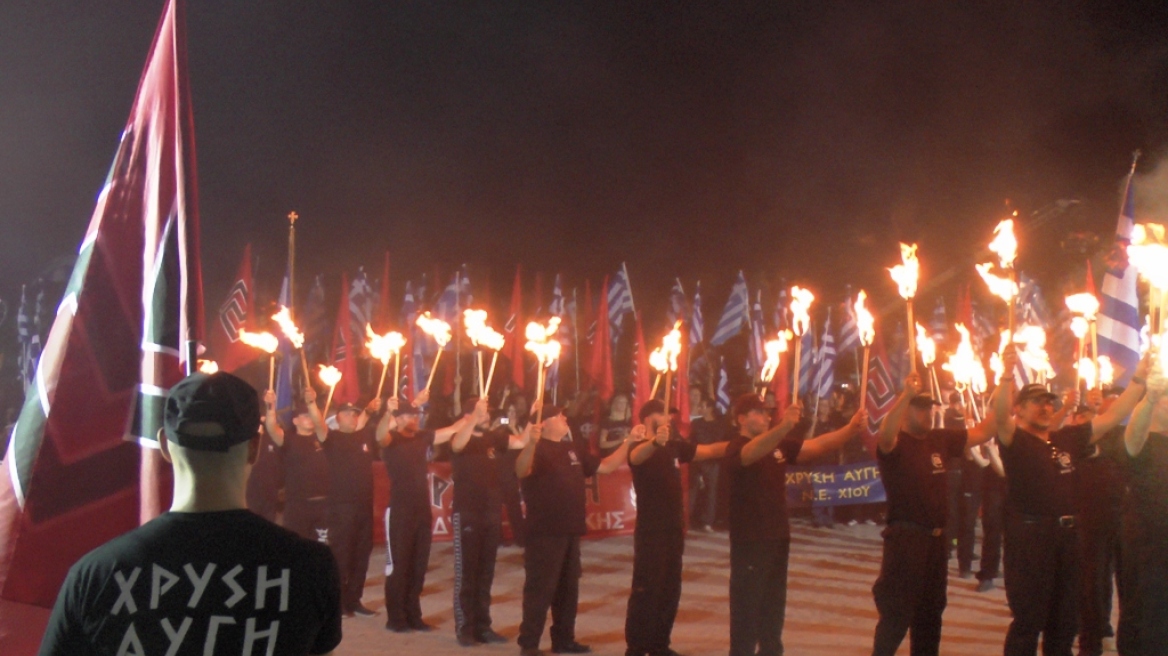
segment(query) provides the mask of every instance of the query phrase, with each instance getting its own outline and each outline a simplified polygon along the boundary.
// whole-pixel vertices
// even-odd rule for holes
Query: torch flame
[[[365,345],[373,358],[380,361],[383,365],[388,363],[392,356],[399,353],[405,344],[404,336],[398,332],[389,332],[384,335],[377,335],[368,323],[366,328],[367,338]]]
[[[916,325],[916,342],[917,348],[923,363],[926,368],[932,365],[936,359],[936,346],[935,342],[927,333],[922,325],[918,323]]]
[[[331,388],[336,386],[342,378],[342,374],[340,370],[333,366],[320,365],[319,368],[318,376],[321,382]]]
[[[450,324],[440,319],[435,318],[427,311],[417,317],[416,324],[420,330],[434,339],[439,348],[444,348],[448,344],[452,337]]]
[[[1033,325],[1028,325],[1020,328],[1013,338],[1014,343],[1023,346],[1018,352],[1019,359],[1023,366],[1042,377],[1054,377],[1054,372],[1045,348],[1047,339],[1045,331],[1041,327]]]
[[[531,322],[526,326],[525,335],[528,340],[524,348],[534,354],[541,366],[546,367],[558,359],[562,346],[558,340],[552,339],[559,330],[560,318],[553,315],[546,326],[536,322]]]
[[[1111,386],[1114,382],[1114,369],[1110,357],[1101,355],[1098,359],[1098,370],[1099,384],[1102,386]]]
[[[1138,224],[1133,227],[1131,241],[1127,248],[1128,262],[1136,267],[1141,277],[1145,278],[1154,287],[1162,291],[1168,290],[1168,242],[1165,237],[1165,226],[1157,224]]]
[[[1074,316],[1070,322],[1070,329],[1077,339],[1083,339],[1086,335],[1089,329],[1089,324],[1087,319],[1081,316]]]
[[[1007,269],[1012,268],[1016,259],[1018,246],[1014,231],[1014,222],[1012,217],[1001,221],[994,229],[995,237],[987,247],[998,256],[1001,267]]]
[[[860,290],[854,305],[854,313],[861,344],[866,347],[871,345],[874,339],[875,332],[874,327],[874,316],[866,309],[865,302],[867,296],[864,290]]]
[[[274,353],[278,347],[278,339],[270,333],[264,332],[255,333],[240,329],[238,333],[239,338],[244,344],[261,350],[269,354]]]
[[[219,367],[216,361],[210,360],[198,360],[198,371],[204,374],[211,375],[219,372]]]
[[[810,322],[809,311],[811,305],[815,298],[811,291],[797,286],[792,286],[790,294],[791,298],[790,307],[792,314],[792,327],[794,334],[800,336],[804,334]]]
[[[1096,386],[1096,381],[1097,373],[1094,362],[1090,357],[1082,357],[1076,365],[1080,379],[1085,383],[1088,389],[1094,389]]]
[[[902,263],[888,269],[892,278],[898,286],[900,295],[906,300],[915,297],[919,275],[919,262],[916,255],[917,248],[916,244],[911,245],[900,243]]]
[[[780,354],[787,351],[789,347],[789,341],[793,334],[788,330],[778,331],[777,339],[767,341],[764,345],[765,361],[760,372],[760,378],[762,382],[769,383],[773,378],[779,365],[780,359]]]
[[[271,317],[277,324],[281,331],[293,346],[294,348],[299,349],[303,348],[304,336],[292,320],[291,313],[288,307],[281,306],[280,310],[276,314]]]
[[[503,348],[505,341],[505,336],[489,327],[484,327],[478,336],[478,343],[487,348],[494,351],[498,351]]]
[[[463,313],[463,318],[466,334],[474,346],[478,346],[479,342],[479,338],[486,326],[487,312],[484,310],[466,309]]]
[[[1093,320],[1101,306],[1094,294],[1084,292],[1078,294],[1070,295],[1065,298],[1065,302],[1067,307],[1071,312],[1082,316],[1087,320]]]
[[[977,369],[981,367],[973,348],[970,331],[964,324],[958,323],[955,327],[960,336],[959,342],[956,351],[948,357],[947,362],[941,365],[942,369],[950,372],[953,376],[956,384],[963,387],[971,386],[977,377]]]
[[[991,293],[996,296],[1009,303],[1018,295],[1019,287],[1017,283],[1011,279],[998,276],[990,272],[991,264],[987,263],[974,265],[976,269],[986,283]]]

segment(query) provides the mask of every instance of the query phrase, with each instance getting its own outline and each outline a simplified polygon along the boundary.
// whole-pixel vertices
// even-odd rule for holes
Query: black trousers
[[[1080,564],[1078,533],[1073,527],[1060,526],[1057,518],[1030,516],[1007,510],[1006,521],[1004,562],[1007,599],[1013,618],[1006,636],[1004,656],[1033,656],[1037,653],[1038,639],[1042,634],[1044,656],[1071,656],[1078,623],[1079,570]]]
[[[490,616],[491,594],[501,530],[498,518],[483,518],[456,512],[453,515],[455,569],[453,600],[456,633],[473,637],[481,636],[491,628],[492,621]]]
[[[553,650],[575,642],[575,626],[581,569],[579,536],[537,536],[527,535],[524,557],[525,579],[523,593],[522,620],[517,644],[523,649],[538,648],[550,607],[553,623],[550,633]]]
[[[1122,530],[1122,542],[1119,628],[1117,632],[1117,647],[1123,656],[1168,656],[1168,528],[1162,526],[1158,528],[1151,527],[1146,519],[1125,514]]]
[[[718,483],[720,472],[720,463],[715,460],[689,464],[689,487],[690,515],[692,523],[699,526],[713,526],[716,521],[718,497]]]
[[[1084,512],[1077,516],[1082,563],[1080,585],[1079,616],[1079,656],[1101,656],[1103,652],[1102,640],[1112,634],[1110,622],[1112,607],[1112,585],[1119,562],[1120,519],[1118,512],[1090,513]]]
[[[968,481],[965,481],[959,502],[959,517],[960,523],[957,536],[957,556],[960,573],[972,572],[972,564],[974,547],[976,540],[976,525],[981,504],[981,491],[976,487],[970,487]],[[963,478],[979,476],[982,472],[965,470],[962,474]]]
[[[951,555],[958,538],[958,534],[960,530],[960,523],[962,503],[962,472],[960,459],[950,459],[947,464],[949,468],[947,474],[948,510],[948,520],[946,524],[945,535],[947,546],[947,555]]]
[[[914,656],[936,656],[939,652],[943,612],[947,604],[948,550],[945,535],[932,535],[930,529],[905,522],[896,522],[886,527],[882,534],[884,539],[881,572],[873,587],[873,594],[879,617],[874,639],[872,656],[894,656],[907,633],[910,637],[910,653]]]
[[[735,541],[732,537],[730,548],[731,571],[730,576],[730,656],[781,656],[783,652],[782,635],[785,613],[790,542],[789,538],[770,541]]]
[[[670,531],[634,531],[634,558],[632,584],[626,615],[625,634],[628,654],[667,655],[669,651],[671,634],[680,601],[684,536],[682,530]]]
[[[387,616],[387,626],[392,628],[408,626],[419,627],[422,623],[420,602],[431,546],[431,511],[428,503],[413,506],[395,507],[391,504],[385,514],[386,532],[388,542],[385,587],[385,597]]]
[[[369,561],[372,550],[372,521],[373,506],[372,499],[364,501],[341,502],[336,500],[331,504],[330,519],[330,545],[337,563],[341,585],[341,606],[343,611],[350,612],[359,606],[363,595]]]
[[[307,539],[328,544],[330,540],[330,504],[327,498],[321,497],[313,499],[288,499],[285,505],[284,527]]]
[[[982,503],[981,511],[983,531],[983,540],[980,558],[980,568],[976,578],[981,581],[994,579],[1001,574],[1000,570],[1004,527],[1004,504],[1006,492],[1005,479],[989,468],[983,469]]]

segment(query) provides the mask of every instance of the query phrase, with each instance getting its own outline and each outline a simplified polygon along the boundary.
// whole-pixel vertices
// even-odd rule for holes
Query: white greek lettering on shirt
[[[234,625],[237,623],[234,617],[228,616],[211,616],[204,646],[203,656],[215,656],[215,643],[217,638],[218,630],[220,625]]]
[[[226,608],[232,608],[247,595],[241,586],[235,581],[235,577],[243,570],[242,566],[237,565],[226,573],[221,579],[233,592],[232,597],[225,601]]]
[[[270,588],[280,586],[280,601],[279,612],[286,612],[288,607],[290,570],[286,568],[282,568],[280,577],[268,580],[267,575],[268,566],[260,565],[257,572],[256,595],[255,610],[264,610],[267,591]]]
[[[133,622],[131,622],[128,627],[117,652],[117,656],[146,656],[143,646],[138,636]],[[133,647],[133,651],[129,650]]]
[[[138,577],[141,572],[141,568],[135,567],[127,580],[126,576],[120,571],[115,572],[115,581],[119,589],[119,594],[111,610],[111,615],[117,615],[123,606],[127,609],[128,614],[133,614],[137,612],[137,606],[133,598],[132,589]]]
[[[175,656],[185,637],[193,621],[191,617],[185,617],[177,632],[173,627],[169,619],[164,617],[161,621],[162,627],[170,643],[165,656]]]
[[[180,579],[178,576],[172,573],[156,564],[152,565],[152,576],[151,599],[149,608],[153,610],[159,607],[160,597],[171,589]]]
[[[204,570],[202,576],[197,575],[196,571],[192,565],[188,563],[183,568],[193,587],[193,592],[187,604],[188,608],[196,608],[210,581],[211,576],[216,568],[215,563],[209,563]]]
[[[246,622],[244,643],[242,652],[243,656],[252,656],[255,642],[259,639],[266,639],[266,649],[265,656],[273,656],[276,645],[279,625],[279,621],[273,621],[267,630],[263,631],[256,631],[256,618],[248,618]]]

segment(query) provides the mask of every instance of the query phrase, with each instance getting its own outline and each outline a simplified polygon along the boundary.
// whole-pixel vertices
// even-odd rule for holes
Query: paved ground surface
[[[819,529],[794,522],[785,641],[786,653],[792,656],[869,654],[876,615],[870,590],[878,571],[880,556],[879,527],[863,525]],[[453,563],[450,543],[433,548],[422,604],[426,621],[438,627],[432,634],[394,634],[384,631],[382,549],[372,557],[364,603],[383,612],[376,617],[345,620],[345,639],[338,651],[341,655],[394,654],[462,655],[517,654],[515,643],[461,649],[454,640],[451,606]],[[687,656],[725,654],[728,650],[728,536],[724,533],[691,533],[686,544],[683,594],[672,647]],[[631,577],[632,537],[585,541],[577,638],[601,654],[624,654],[623,623]],[[958,579],[955,561],[951,561],[951,574],[941,653],[950,656],[982,656],[1001,652],[1003,637],[1010,618],[1001,584],[988,594],[975,592],[976,581]],[[521,550],[513,546],[500,549],[493,603],[494,629],[513,639],[517,633],[523,578]],[[909,654],[907,640],[899,653]],[[546,633],[542,646],[549,649]]]

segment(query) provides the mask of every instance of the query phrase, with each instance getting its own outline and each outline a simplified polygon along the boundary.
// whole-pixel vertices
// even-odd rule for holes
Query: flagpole
[[[293,210],[286,216],[289,222],[288,243],[288,293],[287,304],[290,319],[295,320],[294,307],[295,251],[295,223],[300,216]],[[311,385],[306,359],[302,348],[300,348],[300,357],[304,374],[303,386],[305,389]]]

